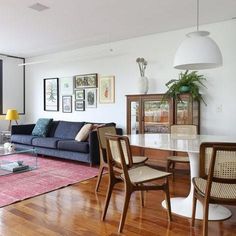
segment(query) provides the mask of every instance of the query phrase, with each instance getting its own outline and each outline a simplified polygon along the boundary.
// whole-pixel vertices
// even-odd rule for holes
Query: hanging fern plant
[[[188,69],[184,72],[179,73],[179,79],[173,79],[166,83],[166,85],[168,88],[167,92],[164,95],[163,100],[169,98],[173,98],[177,100],[181,101],[180,95],[184,93],[188,93],[192,95],[193,100],[202,101],[206,106],[206,103],[203,98],[199,91],[199,90],[201,86],[206,88],[206,87],[203,83],[203,81],[207,79],[202,75],[198,75],[196,70],[189,73]]]

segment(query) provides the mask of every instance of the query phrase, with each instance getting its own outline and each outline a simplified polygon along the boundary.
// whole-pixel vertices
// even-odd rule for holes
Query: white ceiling
[[[131,38],[144,35],[184,28],[196,25],[196,0],[0,0],[0,53],[26,57],[30,57],[59,51],[84,47]],[[236,16],[236,0],[200,0],[200,24],[212,23],[231,19]],[[40,12],[30,9],[29,6],[38,2],[49,7],[49,9]]]

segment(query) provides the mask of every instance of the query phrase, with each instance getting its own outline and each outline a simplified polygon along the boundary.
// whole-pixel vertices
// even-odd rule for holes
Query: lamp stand
[[[12,130],[11,129],[11,124],[12,120],[9,121],[8,131]],[[18,126],[18,123],[16,119],[15,121]]]

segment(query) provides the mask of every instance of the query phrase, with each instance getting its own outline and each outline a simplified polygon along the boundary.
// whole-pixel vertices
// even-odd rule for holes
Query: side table
[[[0,131],[0,143],[3,143],[1,144],[8,142],[10,142],[11,136],[11,131]]]

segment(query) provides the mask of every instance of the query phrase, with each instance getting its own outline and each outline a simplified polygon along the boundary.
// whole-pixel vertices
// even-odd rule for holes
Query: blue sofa
[[[99,163],[99,147],[96,130],[92,130],[89,134],[88,141],[79,142],[74,139],[76,135],[86,122],[55,121],[53,121],[50,126],[50,128],[47,137],[41,137],[32,135],[32,131],[35,125],[36,124],[16,125],[12,125],[11,138],[11,142],[15,144],[17,149],[35,148],[37,154],[38,154],[79,161],[88,163],[91,165]],[[122,129],[117,129],[117,134],[122,134]],[[104,124],[105,125],[115,125],[114,123]]]

